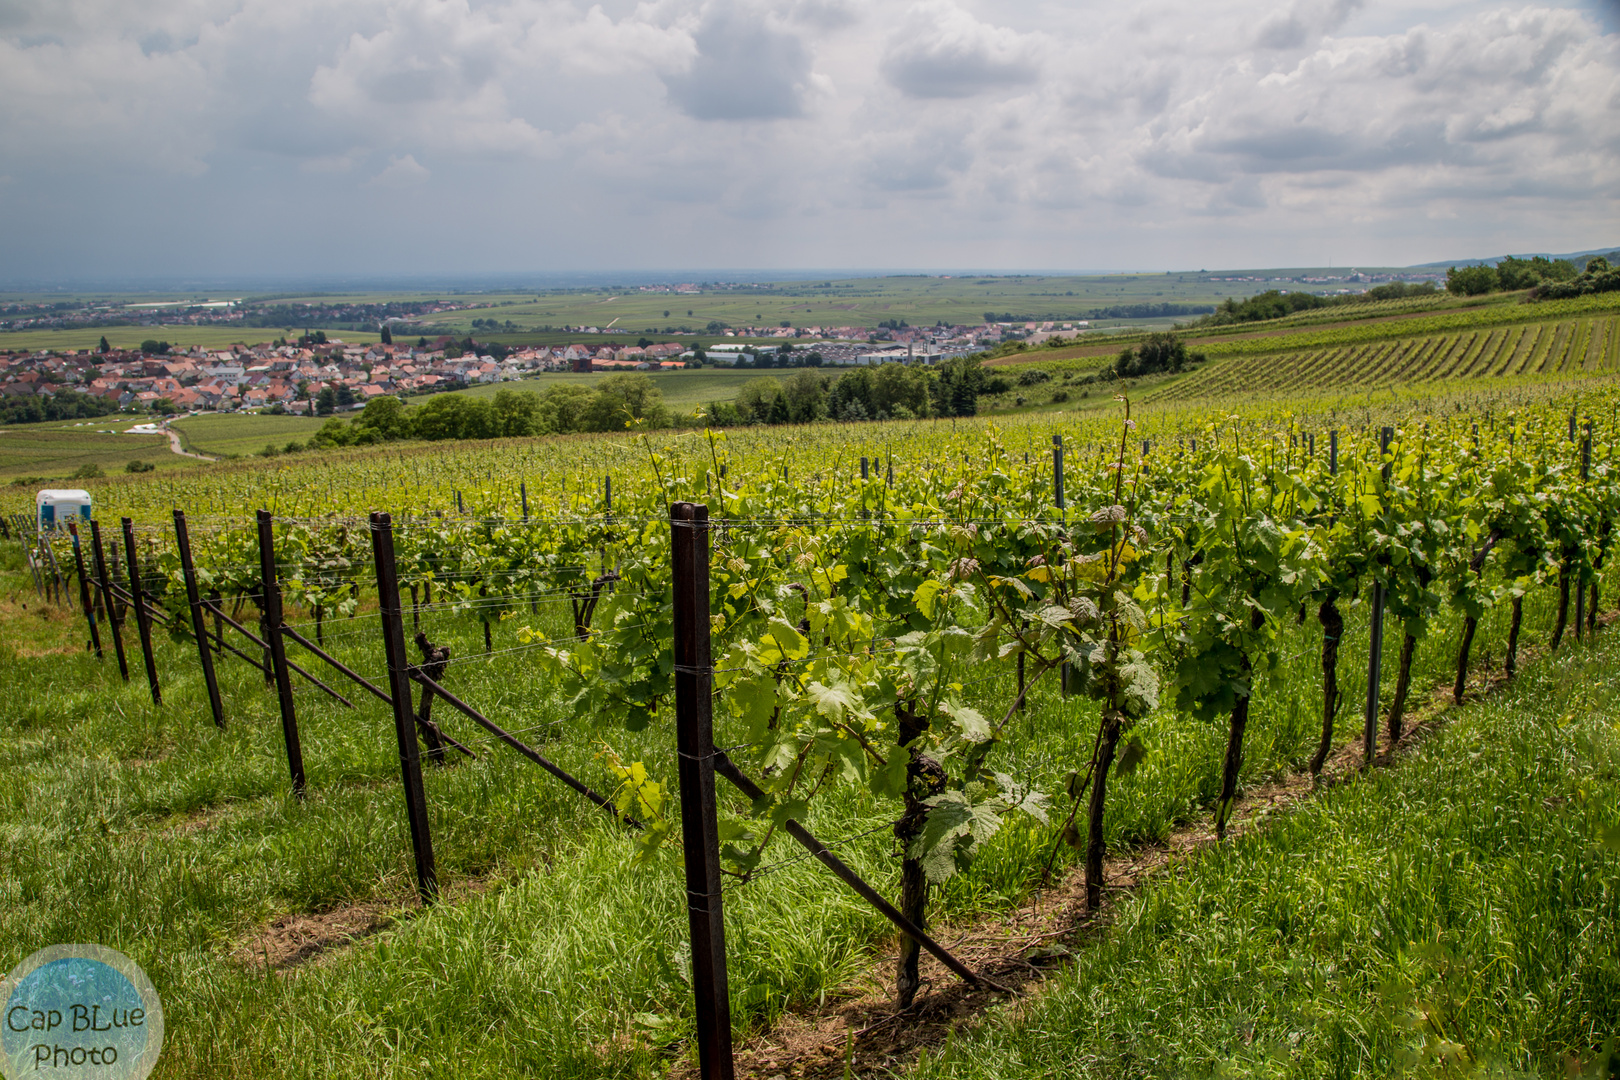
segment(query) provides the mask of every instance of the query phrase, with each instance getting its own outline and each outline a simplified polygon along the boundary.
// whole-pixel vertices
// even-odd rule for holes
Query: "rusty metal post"
[[[98,521],[92,520],[91,527],[93,558],[96,571],[96,583],[113,641],[122,679],[126,684],[129,680],[128,662],[121,636],[120,617],[108,572],[106,556]]]
[[[379,592],[379,607],[389,679],[389,696],[393,707],[408,821],[417,875],[419,895],[424,905],[434,903],[439,893],[418,745],[406,646],[390,515],[386,513],[373,513],[370,517],[371,538]]]
[[[145,668],[154,705],[162,705],[161,693],[151,638],[151,619],[146,595],[140,579],[136,544],[132,520],[126,516],[121,520],[130,588],[131,601],[135,612],[139,639],[142,647]]]
[[[274,547],[272,514],[262,509],[257,512],[257,533],[261,574],[262,602],[264,633],[273,672],[283,730],[290,777],[294,793],[300,800],[304,797],[306,780],[291,682],[291,675],[282,634],[283,612]]]
[[[1385,588],[1382,582],[1375,581],[1372,595],[1367,692],[1364,710],[1364,760],[1369,766],[1375,757],[1379,712],[1379,700],[1382,656],[1384,633]],[[1387,454],[1394,429],[1386,426],[1380,430],[1380,458]],[[1391,475],[1391,465],[1385,461],[1382,472],[1383,480],[1387,484]]]
[[[226,725],[206,624],[205,614],[189,542],[189,533],[184,511],[176,508],[173,513],[177,544],[191,615],[192,627],[198,649],[213,718],[217,727],[223,729]]]
[[[672,506],[673,619],[678,765],[687,903],[689,918],[700,1074],[704,1080],[733,1080],[733,1066],[717,821],[712,714],[712,673],[709,613],[709,540],[707,507],[681,501]]]
[[[81,606],[87,621],[94,653],[98,660],[103,659],[104,655],[101,644],[98,623],[95,614],[95,607],[91,596],[89,580],[84,559],[79,531],[75,522],[69,522],[68,527],[71,539],[79,588]]]

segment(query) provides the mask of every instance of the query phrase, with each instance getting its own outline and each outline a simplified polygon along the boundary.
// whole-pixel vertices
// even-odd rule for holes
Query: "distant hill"
[[[1540,255],[1550,259],[1567,259],[1581,268],[1590,257],[1600,255],[1606,257],[1612,264],[1620,254],[1620,244],[1571,253],[1557,254],[1545,252],[1508,253],[1515,257],[1527,259]],[[1483,258],[1446,260],[1414,265],[1406,269],[1412,270],[1443,270],[1453,266],[1495,265],[1506,255]]]

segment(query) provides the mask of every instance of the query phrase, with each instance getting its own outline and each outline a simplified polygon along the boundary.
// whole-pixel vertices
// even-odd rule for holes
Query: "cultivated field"
[[[43,477],[63,482],[76,470],[86,465],[95,465],[109,475],[122,473],[130,460],[140,460],[165,470],[197,464],[194,460],[172,455],[167,436],[112,434],[130,428],[135,422],[126,417],[102,417],[90,421],[6,426],[0,429],[0,479]]]
[[[1046,414],[368,447],[89,482],[104,531],[126,515],[151,612],[154,694],[124,590],[125,680],[105,617],[96,659],[76,587],[0,540],[0,671],[15,706],[0,713],[0,963],[57,940],[96,940],[133,954],[153,977],[168,1010],[163,1077],[691,1077],[701,1043],[734,1042],[743,1075],[977,1077],[1210,1073],[1361,1076],[1477,1070],[1552,1076],[1603,1068],[1620,1017],[1620,711],[1612,630],[1614,521],[1620,515],[1613,309],[1497,304],[1389,321],[1299,324],[1287,335],[1226,335],[1208,363],[1116,403],[1112,385],[1076,381],[1096,360],[1060,357],[1038,393],[1068,388],[1091,397]],[[729,1024],[703,1027],[687,905],[695,893],[723,904]],[[794,840],[805,829],[978,982],[968,987]],[[271,442],[268,416],[184,420],[199,446]],[[674,372],[700,401],[742,373]],[[706,769],[717,793],[710,812],[679,797]],[[287,668],[252,635],[266,635],[328,689]],[[0,487],[0,510],[25,511],[32,491]],[[680,518],[687,502],[706,505],[711,528]],[[268,550],[252,513],[271,512]]]

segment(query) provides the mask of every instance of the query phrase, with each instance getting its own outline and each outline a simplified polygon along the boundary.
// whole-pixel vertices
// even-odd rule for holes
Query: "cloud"
[[[767,120],[796,118],[804,115],[804,98],[810,74],[810,53],[798,36],[775,26],[762,13],[738,4],[722,3],[711,9],[692,35],[697,51],[688,69],[662,77],[670,98],[687,115],[699,120]]]
[[[950,265],[1176,265],[1175,251],[1203,261],[1288,264],[1306,238],[1342,234],[1345,257],[1426,260],[1466,250],[1584,248],[1593,223],[1620,220],[1620,33],[1606,33],[1591,0],[1560,7],[1523,0],[1429,0],[1420,10],[1348,0],[1147,0],[1135,5],[1052,5],[1040,0],[312,0],[0,0],[0,140],[9,177],[0,238],[14,265],[56,267],[97,246],[145,246],[182,268],[204,251],[253,249],[278,259],[277,239],[292,225],[369,228],[391,239],[360,254],[389,270],[464,249],[468,229],[480,234],[477,259],[521,266],[812,263],[836,267],[892,250]],[[405,210],[421,223],[408,236],[388,227]]]
[[[413,187],[426,183],[430,177],[430,171],[418,163],[413,155],[407,154],[402,156],[391,155],[387,166],[367,182],[370,186],[397,188]]]
[[[1262,21],[1257,37],[1257,43],[1264,49],[1294,49],[1313,43],[1324,34],[1338,30],[1350,16],[1363,6],[1364,0],[1295,0],[1286,10],[1275,12]]]
[[[947,0],[932,0],[912,6],[903,25],[894,33],[882,61],[882,72],[891,85],[915,98],[963,98],[996,89],[1025,86],[1037,80],[1041,46],[1037,38],[987,24]]]

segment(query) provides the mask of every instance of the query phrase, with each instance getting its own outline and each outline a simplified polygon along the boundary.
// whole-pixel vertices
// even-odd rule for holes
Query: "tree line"
[[[977,357],[958,357],[934,367],[890,363],[857,367],[840,374],[802,368],[783,380],[767,376],[745,382],[734,402],[713,402],[705,409],[704,422],[717,427],[763,424],[808,423],[825,420],[844,422],[976,415],[979,395],[1005,393],[1013,384],[1004,376],[987,374]]]
[[[1363,293],[1328,296],[1300,291],[1268,290],[1242,300],[1228,298],[1215,308],[1212,313],[1190,324],[1195,327],[1228,325],[1277,319],[1307,310],[1388,300],[1435,295],[1439,291],[1432,282],[1411,283],[1392,282],[1372,287]]]
[[[1473,296],[1502,291],[1515,291],[1573,281],[1581,272],[1570,260],[1552,260],[1539,255],[1526,260],[1509,256],[1502,259],[1494,266],[1483,264],[1475,266],[1452,267],[1447,271],[1446,290],[1455,296]]]

